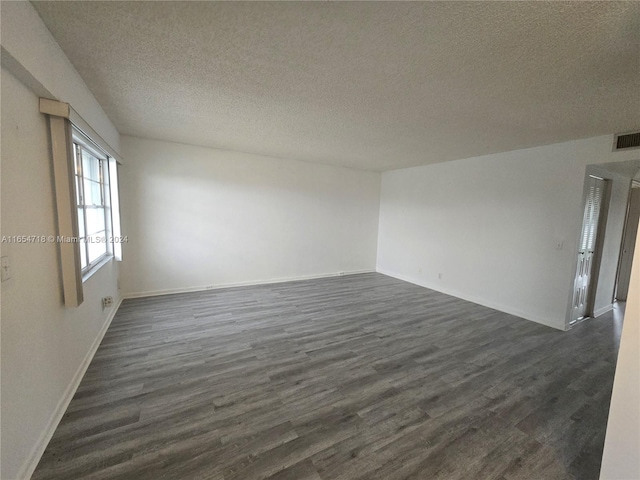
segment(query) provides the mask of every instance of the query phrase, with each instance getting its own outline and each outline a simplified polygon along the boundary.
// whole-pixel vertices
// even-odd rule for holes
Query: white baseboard
[[[614,305],[612,304],[610,304],[596,310],[594,310],[594,317],[596,318],[614,309]]]
[[[54,433],[78,388],[82,379],[113,319],[123,299],[122,295],[107,316],[102,327],[64,392],[62,397],[56,406],[45,428],[22,466],[19,470],[16,478],[22,480],[26,480],[30,479]]]
[[[160,290],[152,291],[129,293],[124,295],[125,299],[159,296],[182,293],[187,293],[236,287],[275,284],[296,281],[335,277],[368,273],[375,273],[375,270],[355,270],[351,271],[313,275],[291,277],[243,282],[228,283],[205,286],[200,286]]]
[[[490,308],[553,328],[564,331],[567,329],[564,326],[560,327],[548,318],[539,317],[528,312],[522,311],[509,306],[499,304],[454,290],[428,284],[404,275],[389,271],[384,269],[378,268],[376,272],[401,280],[426,288]]]

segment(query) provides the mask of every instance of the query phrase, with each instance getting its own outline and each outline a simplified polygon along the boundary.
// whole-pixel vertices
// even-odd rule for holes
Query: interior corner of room
[[[57,478],[157,472],[153,455],[177,455],[163,445],[104,454],[109,460],[72,464],[100,443],[99,433],[154,423],[132,403],[93,429],[83,424],[82,382],[117,374],[98,369],[149,361],[172,343],[170,337],[152,337],[164,328],[179,340],[174,353],[186,370],[214,364],[225,386],[246,377],[223,403],[198,390],[189,394],[218,411],[243,399],[253,408],[244,433],[224,423],[199,434],[219,456],[212,478],[276,478],[280,468],[293,478],[351,478],[356,470],[376,478],[457,478],[455,448],[500,456],[492,465],[473,460],[464,466],[484,478],[525,478],[526,471],[568,478],[613,480],[640,476],[638,345],[640,317],[640,149],[636,143],[640,124],[640,3],[362,2],[309,3],[189,2],[1,2],[1,420],[1,479]],[[190,357],[189,341],[198,329],[223,337],[235,327],[242,333],[206,356]],[[494,408],[521,415],[517,422],[496,419],[515,450],[482,435],[482,417]],[[452,418],[451,449],[405,453]],[[112,391],[114,402],[135,399],[163,380],[132,378]],[[200,473],[206,453],[194,445],[180,445],[193,456],[179,458]],[[260,409],[273,400],[292,395],[283,417]],[[228,445],[236,441],[254,448],[254,465]],[[94,234],[113,239],[90,250],[89,224],[99,222]],[[148,411],[179,408],[171,392]],[[478,388],[478,411],[456,404]],[[252,384],[256,358],[273,369]],[[545,345],[557,346],[558,364],[542,360]],[[494,385],[483,385],[478,379],[504,367]],[[364,440],[357,435],[367,427],[388,437]],[[328,393],[312,382],[315,377],[337,382]],[[318,418],[303,410],[315,394]],[[86,445],[72,436],[76,426],[86,429]],[[529,401],[547,376],[546,396]],[[136,347],[141,331],[157,344]],[[565,449],[571,431],[583,446]],[[322,396],[340,398],[326,412]],[[518,404],[499,403],[517,391]],[[437,371],[430,359],[451,363]],[[561,350],[576,353],[566,365]],[[176,330],[187,315],[194,322]],[[60,237],[85,239],[65,244]]]

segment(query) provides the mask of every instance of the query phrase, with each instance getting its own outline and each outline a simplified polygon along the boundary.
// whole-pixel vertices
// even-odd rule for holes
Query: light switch
[[[11,268],[9,262],[9,257],[7,256],[2,256],[1,259],[0,269],[1,275],[1,281],[3,282],[11,278]]]

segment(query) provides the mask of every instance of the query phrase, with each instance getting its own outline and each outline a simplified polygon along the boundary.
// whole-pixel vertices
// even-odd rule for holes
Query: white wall
[[[117,286],[118,264],[108,263],[84,284],[84,303],[77,309],[66,309],[63,304],[57,244],[21,244],[1,243],[1,255],[9,257],[13,278],[1,283],[1,386],[1,456],[0,477],[4,480],[29,478],[81,378],[115,309],[102,310],[101,297],[109,295],[119,302]],[[116,149],[119,145],[119,136],[28,2],[1,2],[2,17],[1,148],[2,152],[1,189],[1,235],[56,235],[55,208],[47,123],[44,115],[39,113],[37,92],[68,102]]]
[[[121,170],[120,186],[123,209],[123,232],[130,238],[123,251],[122,287],[125,294],[135,295],[249,283],[255,283],[375,270],[380,180],[380,174],[330,166],[123,136],[121,145],[128,164]]]
[[[38,457],[74,389],[107,320],[113,308],[102,311],[101,297],[109,295],[118,300],[117,281],[117,265],[112,261],[84,283],[84,303],[77,309],[65,308],[63,304],[57,245],[53,243],[37,244],[2,243],[1,254],[10,258],[12,279],[1,283],[1,351],[2,479],[22,478]],[[38,98],[6,70],[2,68],[2,120],[1,235],[56,235],[54,194],[46,119],[38,110]]]
[[[640,411],[640,235],[636,243],[631,278],[615,375],[600,476],[601,480],[635,480],[640,478]]]
[[[574,273],[578,239],[582,218],[582,199],[585,170],[587,164],[629,160],[638,157],[638,151],[611,153],[612,136],[602,136],[588,139],[383,173],[382,182],[377,267],[378,271],[560,329],[565,329],[568,295]],[[563,243],[562,250],[557,249],[557,243]]]

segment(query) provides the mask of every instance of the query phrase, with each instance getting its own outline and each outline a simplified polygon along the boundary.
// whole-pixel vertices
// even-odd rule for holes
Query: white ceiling
[[[386,170],[480,155],[640,128],[640,2],[348,2],[82,2],[32,2],[46,24],[120,132],[124,134],[366,169]]]

